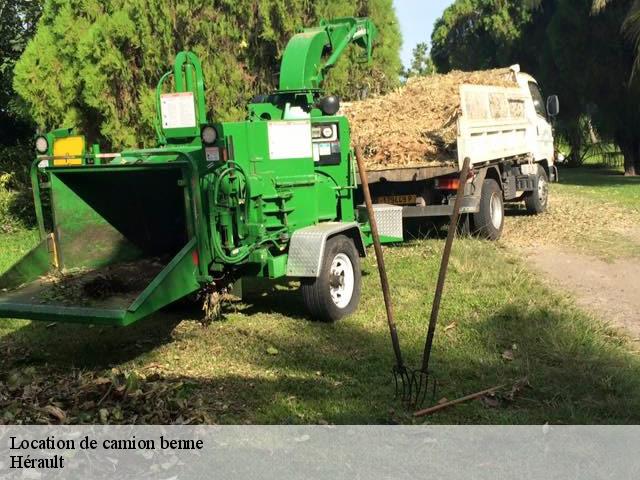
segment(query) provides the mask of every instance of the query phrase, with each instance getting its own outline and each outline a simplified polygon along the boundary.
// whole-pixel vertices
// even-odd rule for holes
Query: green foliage
[[[35,220],[31,200],[29,173],[32,157],[31,149],[22,144],[10,146],[0,146],[0,232],[11,231],[20,226],[28,226],[33,224]]]
[[[594,11],[593,0],[569,0],[555,1],[547,0],[542,2],[536,29],[544,29],[546,41],[540,63],[536,68],[543,82],[553,86],[563,98],[564,109],[562,123],[575,152],[578,156],[588,141],[581,123],[585,115],[589,117],[595,129],[602,140],[615,142],[624,153],[627,173],[634,174],[640,166],[640,135],[637,129],[628,127],[640,123],[640,110],[636,107],[640,101],[640,89],[638,83],[631,80],[634,58],[634,48],[621,31],[634,0],[622,0],[611,5],[607,9]]]
[[[426,76],[435,73],[435,68],[430,55],[428,43],[424,42],[417,44],[412,53],[413,53],[412,61],[410,67],[402,70],[402,77],[406,79],[417,76]]]
[[[14,65],[24,50],[28,41],[32,37],[41,8],[40,0],[0,0],[0,145],[14,144],[17,137],[23,136],[25,132],[25,125],[20,116],[19,106],[12,88],[13,74]]]
[[[41,11],[41,0],[0,0],[0,231],[6,231],[30,219],[28,175],[25,175],[32,159],[30,141],[33,131],[33,126],[24,114],[24,110],[12,87],[14,66],[35,31],[35,26]]]
[[[447,72],[453,69],[468,70],[489,68],[499,65],[503,66],[512,63],[517,55],[517,49],[523,26],[531,20],[531,14],[526,2],[518,1],[472,0],[456,0],[436,22],[432,36],[432,57],[438,72]]]
[[[373,68],[352,63],[356,52],[352,52],[333,69],[326,85],[327,90],[347,98],[359,96],[362,91],[383,91],[395,85],[400,64],[399,56],[400,38],[397,21],[391,0],[323,1],[311,3],[304,0],[231,0],[176,2],[168,0],[47,0],[37,33],[15,68],[15,88],[28,104],[34,120],[44,129],[65,125],[76,125],[93,141],[99,141],[113,148],[150,145],[154,136],[152,127],[155,114],[153,94],[158,79],[170,66],[176,53],[186,49],[194,51],[203,62],[209,112],[211,119],[236,120],[244,117],[244,106],[251,97],[274,89],[281,56],[288,40],[300,27],[316,24],[319,18],[351,15],[372,17],[379,28],[381,41],[374,55]]]

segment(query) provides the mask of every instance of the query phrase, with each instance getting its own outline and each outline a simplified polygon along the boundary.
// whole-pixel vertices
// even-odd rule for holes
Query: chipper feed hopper
[[[353,202],[356,182],[348,121],[338,114],[338,98],[322,93],[323,78],[351,43],[363,48],[365,61],[371,58],[376,29],[368,19],[343,18],[321,23],[292,37],[282,58],[279,90],[250,102],[246,121],[216,123],[207,119],[202,68],[193,52],[178,53],[173,70],[161,78],[156,91],[158,147],[125,151],[115,154],[101,153],[97,145],[87,146],[84,138],[70,129],[58,129],[36,139],[37,157],[32,166],[33,193],[42,242],[0,277],[0,317],[126,326],[187,295],[224,288],[242,277],[300,278],[303,298],[312,316],[332,322],[350,313],[357,307],[360,291],[360,260],[371,237],[366,214]],[[380,205],[376,211],[384,241],[400,241],[403,235],[400,208]]]

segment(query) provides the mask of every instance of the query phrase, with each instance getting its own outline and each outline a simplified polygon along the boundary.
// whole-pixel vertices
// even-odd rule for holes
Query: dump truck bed
[[[453,160],[445,164],[440,164],[420,166],[402,167],[392,167],[383,169],[371,170],[367,172],[367,176],[370,183],[374,183],[386,181],[389,182],[413,182],[427,180],[456,173],[458,170],[458,164]],[[360,183],[360,179],[358,175],[358,183]]]
[[[387,152],[383,161],[377,161],[373,158],[367,161],[368,174],[370,182],[388,181],[393,182],[406,182],[426,180],[458,172],[466,157],[470,158],[472,167],[498,163],[506,159],[531,157],[536,148],[536,133],[535,112],[530,113],[526,102],[531,102],[529,94],[521,88],[475,85],[461,85],[459,90],[460,102],[460,110],[452,121],[457,135],[455,144],[434,152],[431,146],[428,132],[423,132],[424,146],[415,141],[404,146],[401,142],[403,136],[390,131],[389,135],[399,135],[397,141],[391,142],[395,148],[385,150],[382,146],[370,145],[381,140],[371,139],[364,149],[366,158],[367,150]],[[416,129],[421,132],[419,124]]]

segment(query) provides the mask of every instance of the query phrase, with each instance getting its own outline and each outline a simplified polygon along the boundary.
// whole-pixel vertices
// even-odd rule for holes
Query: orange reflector
[[[82,165],[82,159],[85,149],[85,140],[83,136],[72,136],[54,140],[53,151],[54,160],[53,161],[54,166],[78,165]]]
[[[436,179],[436,183],[435,185],[437,189],[446,190],[457,190],[459,186],[459,178],[445,178],[443,179]]]

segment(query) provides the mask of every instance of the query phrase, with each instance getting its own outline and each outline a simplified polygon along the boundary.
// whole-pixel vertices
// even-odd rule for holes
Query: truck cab
[[[529,100],[526,103],[527,114],[536,126],[533,153],[534,162],[540,164],[546,169],[550,181],[555,181],[556,177],[554,139],[552,121],[552,119],[559,113],[558,108],[559,104],[557,96],[550,96],[545,100],[540,86],[535,78],[528,74],[521,72],[518,64],[510,68],[515,72],[517,82],[520,88],[526,93]]]

